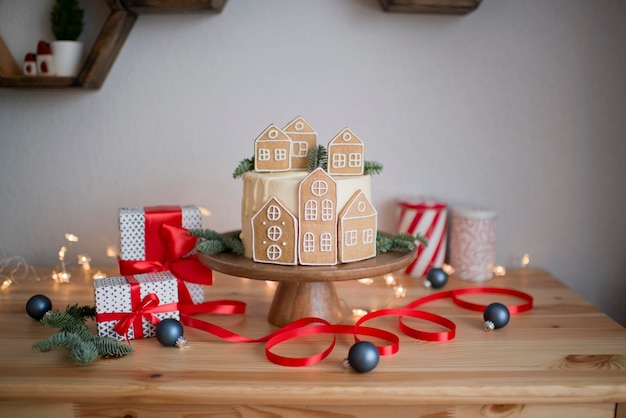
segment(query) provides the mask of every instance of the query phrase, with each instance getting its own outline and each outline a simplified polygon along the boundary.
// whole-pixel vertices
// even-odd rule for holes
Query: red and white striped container
[[[454,276],[464,280],[477,281],[484,281],[492,278],[495,261],[495,245],[497,213],[493,210],[462,207],[451,209],[450,236],[449,263],[454,269]]]
[[[416,259],[406,268],[405,274],[419,278],[425,277],[430,269],[436,267],[441,267],[445,258],[447,239],[447,203],[432,198],[418,197],[420,198],[402,199],[398,201],[399,213],[397,228],[397,232],[403,232],[411,235],[422,234],[428,239],[428,247],[418,246]]]

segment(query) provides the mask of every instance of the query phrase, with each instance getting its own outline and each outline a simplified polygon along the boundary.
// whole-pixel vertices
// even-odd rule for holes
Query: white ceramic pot
[[[55,41],[51,43],[52,52],[54,57],[57,76],[68,76],[75,77],[79,72],[83,63],[83,43],[76,41]]]

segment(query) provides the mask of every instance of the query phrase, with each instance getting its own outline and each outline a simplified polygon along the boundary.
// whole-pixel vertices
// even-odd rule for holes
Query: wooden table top
[[[456,339],[446,342],[428,342],[415,340],[401,333],[395,318],[382,318],[367,323],[395,333],[401,337],[400,350],[396,354],[382,357],[377,368],[370,373],[360,374],[344,369],[341,364],[354,340],[341,334],[334,350],[325,360],[312,366],[295,368],[276,365],[266,360],[264,343],[230,343],[195,329],[185,328],[188,349],[161,346],[155,338],[131,341],[136,352],[120,359],[98,359],[86,366],[74,365],[64,348],[42,353],[31,349],[32,344],[57,332],[25,314],[25,303],[30,296],[39,293],[49,295],[55,310],[64,310],[68,304],[94,305],[92,278],[76,269],[69,284],[58,284],[47,278],[51,270],[41,268],[36,271],[43,279],[39,282],[24,278],[0,293],[0,405],[26,405],[30,403],[122,405],[126,403],[153,407],[155,411],[162,405],[210,405],[241,404],[260,405],[359,405],[364,408],[385,405],[429,405],[626,403],[626,330],[545,271],[528,269],[513,271],[484,283],[488,286],[523,290],[534,297],[534,308],[529,312],[513,315],[507,327],[491,332],[484,332],[482,314],[456,307],[450,300],[440,300],[424,305],[422,309],[442,315],[457,323]],[[257,338],[277,329],[266,321],[274,289],[262,281],[237,278],[216,273],[213,287],[206,287],[206,300],[235,299],[248,303],[247,314],[230,316],[202,315],[198,317],[248,337]],[[337,292],[347,313],[356,308],[375,310],[391,307],[402,307],[413,300],[438,291],[425,289],[420,281],[397,273],[393,277],[406,291],[406,296],[398,298],[381,276],[368,285],[353,281],[336,283]],[[272,350],[283,356],[310,356],[323,350],[329,343],[329,336],[313,336],[286,343]],[[475,295],[467,298],[480,303],[498,301],[508,304],[520,301],[504,296]],[[476,286],[452,277],[443,290]],[[407,323],[425,330],[442,330],[431,324],[407,318]],[[348,313],[343,323],[353,323],[357,319]],[[115,269],[102,269],[106,274],[115,275]]]

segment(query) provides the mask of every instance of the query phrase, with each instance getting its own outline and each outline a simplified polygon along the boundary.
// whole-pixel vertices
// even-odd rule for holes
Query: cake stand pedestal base
[[[297,283],[279,282],[268,316],[268,321],[274,325],[281,327],[300,318],[309,317],[315,317],[324,319],[331,323],[340,323],[342,319],[342,312],[338,297],[333,282],[295,282]]]

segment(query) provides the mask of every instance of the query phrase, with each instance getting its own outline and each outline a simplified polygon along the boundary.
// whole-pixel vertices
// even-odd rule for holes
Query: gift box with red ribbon
[[[178,304],[178,280],[169,272],[152,273],[127,276],[100,278],[94,280],[97,331],[100,336],[108,336],[120,340],[152,337],[156,335],[156,325],[162,320],[168,318],[180,320],[180,316]]]
[[[202,228],[201,213],[195,205],[185,206],[161,206],[119,209],[120,256],[118,261],[121,275],[128,275],[164,271],[169,271],[179,279],[179,301],[185,304],[198,304],[204,302],[204,286],[212,284],[212,272],[198,261],[195,252],[197,238],[188,234],[187,229]]]

